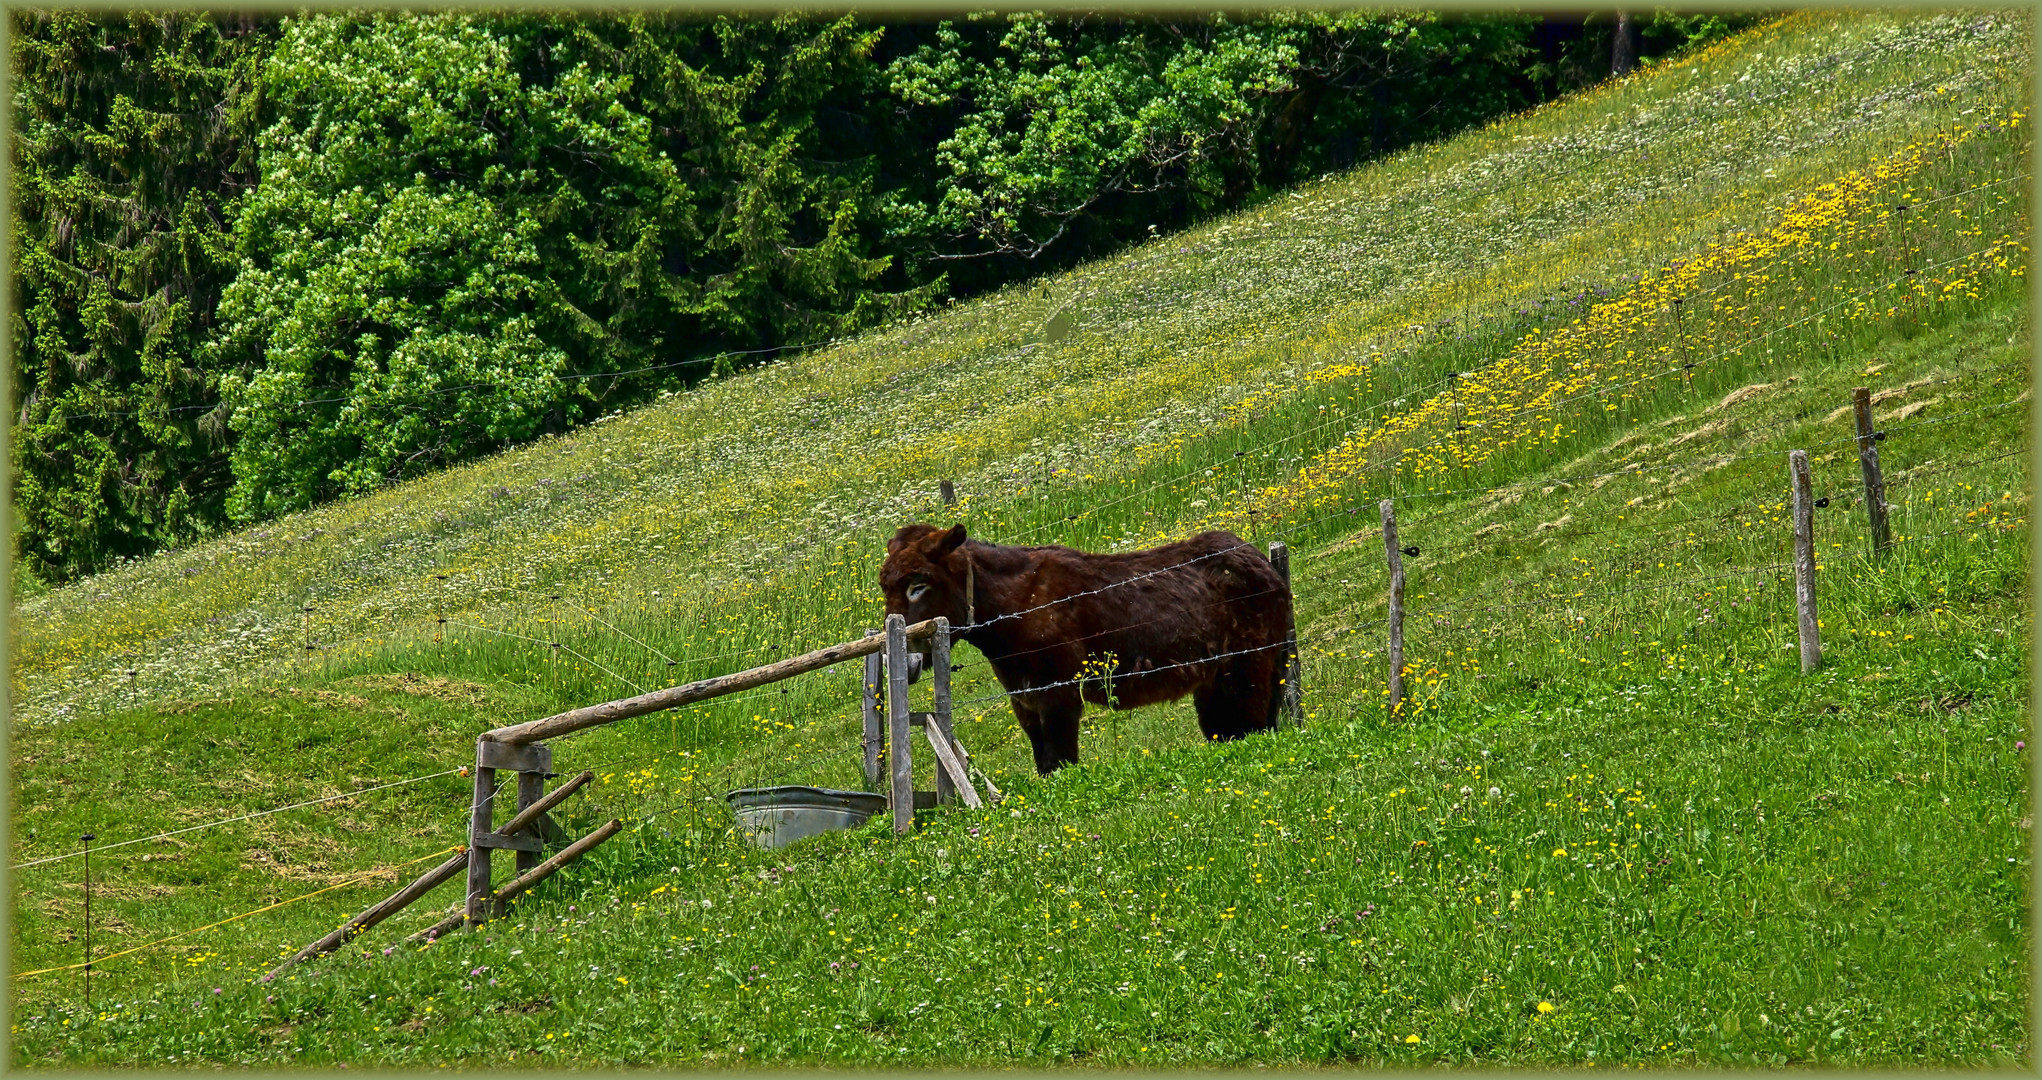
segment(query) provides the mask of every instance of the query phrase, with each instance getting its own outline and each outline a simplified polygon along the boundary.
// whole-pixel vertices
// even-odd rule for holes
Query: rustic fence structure
[[[987,777],[974,782],[968,754],[954,733],[950,691],[951,630],[947,619],[936,618],[909,625],[901,615],[888,615],[884,631],[871,631],[862,640],[836,645],[750,669],[485,731],[477,740],[467,847],[270,971],[270,978],[297,963],[336,949],[465,871],[467,886],[463,909],[410,938],[427,941],[465,925],[472,927],[503,916],[520,895],[620,832],[622,821],[613,819],[546,858],[547,847],[559,847],[567,835],[548,813],[594,778],[586,770],[548,792],[546,783],[556,777],[549,741],[599,726],[742,692],[853,660],[865,660],[862,706],[865,776],[869,787],[880,789],[881,745],[889,768],[885,786],[894,829],[901,834],[911,829],[915,811],[960,800],[972,809],[986,805],[978,784],[995,800],[1000,795]],[[932,708],[916,712],[909,707],[910,644],[929,641]],[[935,791],[914,791],[911,733],[920,727],[937,761]],[[497,826],[498,772],[516,773],[516,803],[511,817]],[[493,889],[493,855],[500,850],[515,855],[515,875],[508,883]]]

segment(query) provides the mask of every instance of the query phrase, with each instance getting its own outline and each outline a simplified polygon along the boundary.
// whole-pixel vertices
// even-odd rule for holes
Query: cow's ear
[[[935,547],[934,555],[939,558],[945,556],[958,547],[967,539],[967,531],[965,526],[960,523],[955,525],[941,537]]]

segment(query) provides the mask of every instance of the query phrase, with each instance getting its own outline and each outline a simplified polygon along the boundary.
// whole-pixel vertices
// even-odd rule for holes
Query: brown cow
[[[888,612],[913,622],[942,615],[988,659],[1033,747],[1037,769],[1044,774],[1078,760],[1077,739],[1085,701],[1126,709],[1193,695],[1201,729],[1210,740],[1229,740],[1277,726],[1292,600],[1287,585],[1261,553],[1229,532],[1208,532],[1151,550],[1119,554],[1086,553],[1060,546],[1006,547],[968,538],[963,524],[947,530],[916,523],[896,532],[880,575]],[[913,658],[912,674],[928,663],[926,654]]]

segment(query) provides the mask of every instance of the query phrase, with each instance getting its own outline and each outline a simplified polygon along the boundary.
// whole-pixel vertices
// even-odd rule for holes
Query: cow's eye
[[[908,590],[906,595],[909,602],[918,602],[922,597],[928,591],[929,587],[926,583],[918,583],[911,586]]]

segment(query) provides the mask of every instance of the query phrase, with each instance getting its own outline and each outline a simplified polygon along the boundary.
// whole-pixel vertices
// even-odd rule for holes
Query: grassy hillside
[[[444,476],[135,565],[19,605],[15,619],[14,862],[57,858],[87,829],[108,842],[361,790],[361,795],[113,851],[94,859],[94,952],[129,947],[333,886],[334,890],[107,962],[86,1014],[75,970],[17,979],[16,1062],[1157,1062],[2024,1061],[2027,279],[2026,21],[1970,14],[1794,17],[1588,95],[1294,194],[1253,213]],[[428,903],[368,939],[378,945],[263,987],[252,976],[390,887],[365,872],[430,859],[461,838],[469,749],[478,730],[855,636],[879,617],[872,583],[886,533],[939,512],[996,541],[1127,547],[1213,525],[1293,545],[1310,714],[1303,727],[1221,748],[1198,745],[1187,706],[1088,716],[1081,766],[1039,781],[986,669],[965,649],[963,739],[1012,797],[986,812],[943,811],[904,841],[871,829],[762,855],[729,836],[721,792],[761,781],[856,786],[855,679],[847,670],[562,741],[558,767],[600,772],[573,823],[623,816],[632,828],[489,933],[382,952],[436,913]],[[1784,508],[1786,450],[1815,459],[1826,667],[1797,674]],[[81,865],[75,858],[16,870],[15,970],[76,961]],[[1412,705],[1384,709],[1381,538],[1371,526],[1378,499],[1394,497],[1410,558]],[[1854,385],[1876,389],[1899,547],[1868,552],[1847,405]],[[963,504],[937,508],[936,479],[955,478]]]

